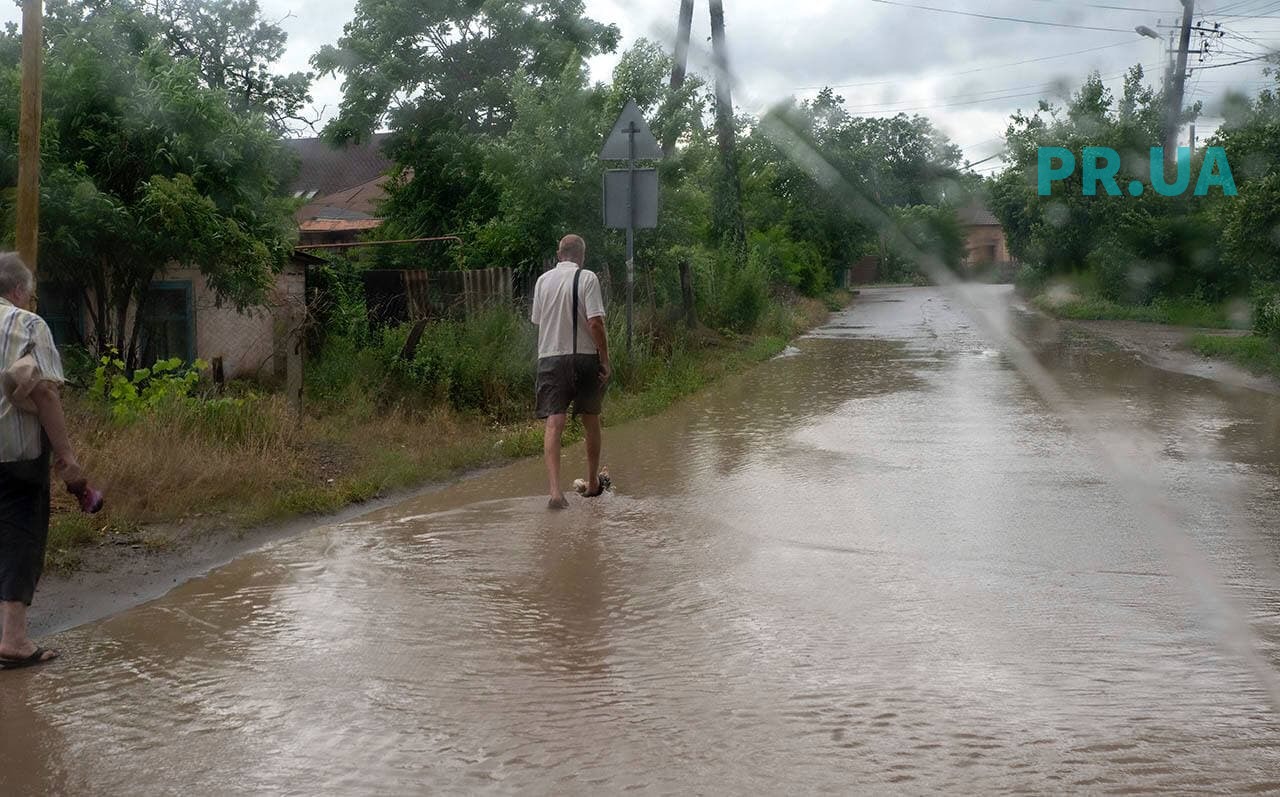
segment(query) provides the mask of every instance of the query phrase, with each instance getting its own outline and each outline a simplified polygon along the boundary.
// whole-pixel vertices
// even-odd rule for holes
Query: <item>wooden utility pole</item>
[[[17,205],[16,243],[19,255],[34,274],[37,270],[39,215],[40,151],[42,61],[42,0],[23,0],[21,91],[20,96],[19,161]]]
[[[1184,8],[1176,63],[1173,69],[1163,142],[1164,148],[1166,172],[1176,161],[1176,151],[1185,95],[1188,56],[1194,19],[1195,0],[1181,0]]]

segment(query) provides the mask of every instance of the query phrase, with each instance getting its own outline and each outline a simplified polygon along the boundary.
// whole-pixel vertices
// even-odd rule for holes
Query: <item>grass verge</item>
[[[1196,335],[1191,338],[1188,345],[1193,351],[1206,356],[1223,359],[1234,363],[1257,375],[1280,378],[1280,346],[1268,338],[1252,335],[1241,337],[1226,337],[1210,335]]]
[[[1112,320],[1133,321],[1202,328],[1234,329],[1240,325],[1232,321],[1226,305],[1216,305],[1193,300],[1174,300],[1158,299],[1149,305],[1127,305],[1101,298],[1084,296],[1056,297],[1049,294],[1042,294],[1032,299],[1033,305],[1045,312],[1060,318],[1079,320]]]

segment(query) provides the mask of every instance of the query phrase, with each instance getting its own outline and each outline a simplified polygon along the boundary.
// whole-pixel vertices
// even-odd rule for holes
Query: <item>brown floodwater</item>
[[[559,514],[546,512],[540,462],[519,462],[361,518],[283,540],[135,609],[54,637],[67,657],[39,671],[0,674],[0,794],[393,794],[478,791],[564,793],[662,792],[1241,793],[1280,791],[1280,721],[1256,675],[1223,636],[1235,618],[1268,668],[1280,667],[1280,398],[1147,368],[1125,353],[1018,321],[1070,398],[1140,469],[1233,604],[1208,601],[1168,560],[1131,485],[1108,479],[1091,442],[1072,432],[956,303],[935,289],[874,290],[782,356],[650,420],[607,431],[606,455],[618,492]],[[1004,288],[977,291],[982,302],[1005,303]]]

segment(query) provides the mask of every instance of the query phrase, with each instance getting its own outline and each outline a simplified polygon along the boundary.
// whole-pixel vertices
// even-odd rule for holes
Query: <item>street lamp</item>
[[[1135,26],[1135,31],[1139,34],[1145,37],[1158,40],[1161,38],[1158,32],[1148,26],[1142,25]]]

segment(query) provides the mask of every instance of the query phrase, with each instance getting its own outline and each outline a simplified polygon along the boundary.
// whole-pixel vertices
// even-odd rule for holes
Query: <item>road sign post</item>
[[[635,270],[634,253],[634,230],[657,227],[658,187],[656,169],[636,169],[637,160],[659,160],[663,157],[661,148],[634,101],[629,101],[613,128],[601,152],[601,160],[626,160],[626,170],[608,170],[604,178],[604,212],[606,228],[626,230],[626,290],[627,300],[626,319],[628,352],[632,349]]]

